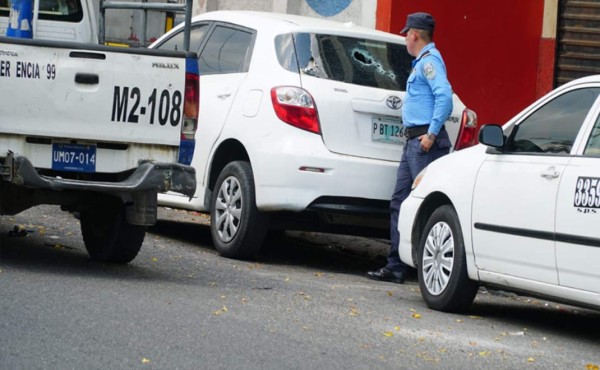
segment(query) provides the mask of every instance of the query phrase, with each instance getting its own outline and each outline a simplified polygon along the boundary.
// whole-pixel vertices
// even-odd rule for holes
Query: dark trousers
[[[413,182],[418,173],[430,163],[436,159],[448,154],[451,146],[447,131],[442,129],[437,137],[429,152],[424,152],[421,148],[419,137],[409,139],[404,147],[400,163],[397,172],[397,178],[395,187],[390,204],[390,237],[391,241],[390,252],[387,258],[387,263],[386,268],[392,271],[405,272],[407,266],[400,260],[398,249],[399,240],[398,221],[400,208],[403,201],[409,196]]]

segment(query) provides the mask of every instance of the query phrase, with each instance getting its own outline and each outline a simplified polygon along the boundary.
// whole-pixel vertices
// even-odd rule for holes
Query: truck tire
[[[435,210],[428,220],[422,235],[418,251],[418,275],[421,294],[429,308],[447,312],[460,312],[465,310],[471,305],[478,290],[478,283],[468,278],[464,241],[457,213],[451,205],[443,205]]]
[[[237,259],[248,259],[256,256],[260,250],[268,230],[268,216],[256,208],[254,179],[250,163],[245,161],[234,161],[224,167],[218,178],[212,195],[210,211],[211,217],[211,234],[215,248],[221,256]]]
[[[94,210],[87,210],[82,212],[80,217],[81,229],[85,246],[88,253],[91,259],[97,261],[101,262],[125,264],[133,260],[137,255],[143,243],[146,230],[146,226],[141,226],[128,224],[125,220],[125,211],[124,206],[120,205],[105,207]]]

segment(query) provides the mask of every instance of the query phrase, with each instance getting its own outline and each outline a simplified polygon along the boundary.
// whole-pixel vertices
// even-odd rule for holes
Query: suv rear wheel
[[[212,195],[211,206],[211,234],[216,250],[223,256],[231,258],[242,259],[254,257],[259,251],[264,241],[268,228],[268,217],[256,208],[254,179],[250,163],[245,161],[234,161],[225,166],[218,178]]]

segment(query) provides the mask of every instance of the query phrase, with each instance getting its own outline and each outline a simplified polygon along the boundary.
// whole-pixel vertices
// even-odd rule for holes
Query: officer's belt
[[[424,124],[426,125],[421,125],[410,127],[406,127],[406,129],[405,134],[408,139],[410,139],[423,135],[427,133],[429,129],[430,124]],[[444,125],[440,130],[440,132],[445,129]]]

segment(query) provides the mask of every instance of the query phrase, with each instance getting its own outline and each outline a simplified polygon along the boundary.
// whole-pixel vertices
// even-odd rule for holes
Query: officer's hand
[[[434,142],[434,140],[431,140],[426,133],[425,135],[421,135],[419,138],[421,147],[424,152],[428,152],[432,146]]]

